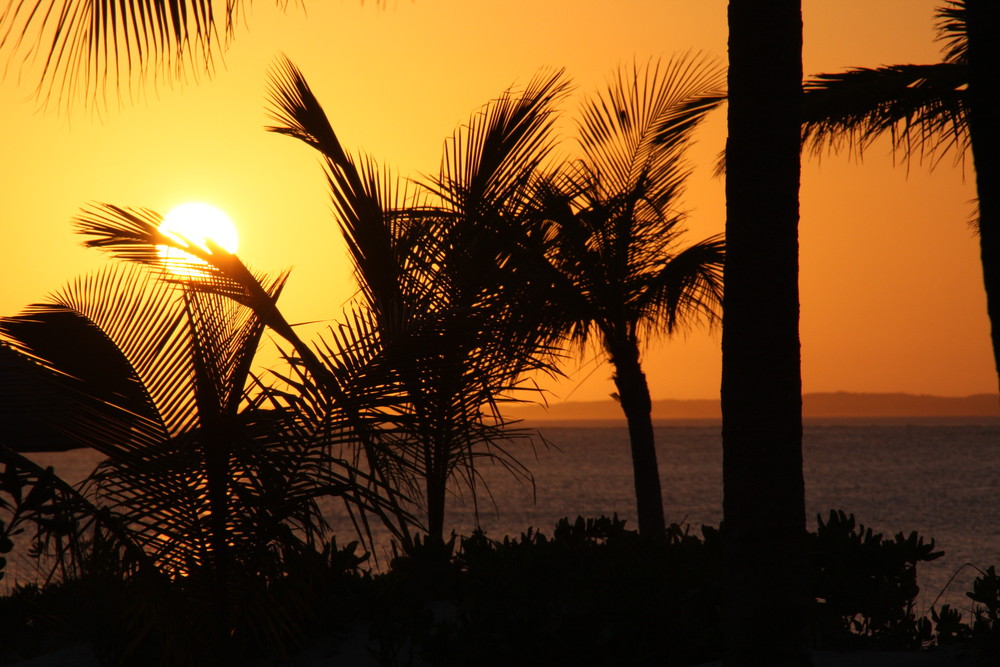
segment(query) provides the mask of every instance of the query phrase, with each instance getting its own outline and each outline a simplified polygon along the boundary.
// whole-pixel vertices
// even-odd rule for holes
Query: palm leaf
[[[192,370],[185,360],[180,312],[170,290],[159,289],[135,269],[117,267],[80,279],[55,295],[50,302],[29,307],[21,316],[0,319],[0,332],[9,345],[36,360],[58,383],[56,394],[65,408],[53,414],[58,426],[81,446],[91,446],[107,453],[107,447],[129,446],[129,442],[157,442],[191,425],[194,405],[185,400],[184,385]],[[123,314],[136,317],[135,326],[121,325]]]
[[[894,150],[900,151],[905,158],[943,155],[953,150],[960,157],[969,147],[966,101],[967,70],[965,64],[946,62],[932,65],[901,65],[877,68],[859,68],[836,74],[820,74],[806,81],[803,108],[803,142],[815,152],[840,149],[845,141],[860,154],[878,137],[889,135]]]
[[[594,97],[584,107],[579,126],[579,140],[583,154],[583,162],[595,188],[595,197],[602,198],[631,190],[644,180],[663,193],[653,199],[666,200],[677,183],[680,152],[691,141],[691,134],[708,113],[724,101],[725,71],[706,56],[673,58],[665,65],[655,61],[618,71],[605,92]]]
[[[211,72],[218,39],[212,0],[183,1],[171,0],[100,0],[84,3],[67,0],[18,0],[11,4],[0,19],[0,47],[9,47],[13,52],[26,51],[26,57],[35,58],[38,50],[43,59],[40,92],[47,100],[54,97],[60,102],[78,96],[91,100],[102,94],[109,79],[113,86],[120,87],[133,69],[141,74],[162,72],[172,78],[182,73],[189,57]],[[28,34],[37,35],[34,44],[24,44]],[[226,30],[231,29],[231,12],[227,11]]]
[[[129,81],[150,77],[176,80],[188,75],[197,77],[201,71],[211,76],[237,21],[243,0],[227,0],[224,6],[221,38],[215,0],[93,0],[86,2],[74,0],[12,0],[0,16],[0,50],[7,49],[12,61],[17,54],[23,54],[22,67],[41,60],[41,73],[37,92],[46,102],[69,103],[77,96],[88,102],[103,102],[109,86],[118,90],[131,88]],[[285,6],[285,0],[278,0],[278,6]]]
[[[956,64],[967,64],[967,48],[968,44],[967,29],[967,13],[965,0],[949,0],[936,11],[937,23],[937,39],[944,43],[944,60],[949,63]]]
[[[646,299],[653,309],[644,320],[663,326],[668,334],[674,333],[677,327],[691,324],[702,317],[710,323],[719,321],[723,292],[723,269],[725,254],[725,242],[720,234],[690,245],[672,255],[655,278],[649,281]]]
[[[446,144],[440,172],[431,188],[454,210],[469,217],[481,215],[512,195],[524,190],[526,180],[532,176],[554,147],[551,131],[555,118],[554,105],[565,97],[569,86],[561,71],[548,74],[541,73],[531,80],[523,91],[508,89],[472,117],[469,123],[456,132]]]

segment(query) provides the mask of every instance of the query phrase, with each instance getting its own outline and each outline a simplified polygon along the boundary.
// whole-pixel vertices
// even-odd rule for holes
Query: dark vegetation
[[[694,60],[631,68],[585,108],[574,154],[560,157],[552,131],[557,105],[569,88],[560,73],[544,75],[488,104],[448,140],[438,175],[405,184],[370,158],[347,153],[302,74],[287,61],[271,77],[272,129],[318,150],[360,290],[336,326],[314,341],[303,341],[276,305],[287,275],[263,276],[211,242],[206,249],[159,231],[160,213],[105,204],[85,209],[74,222],[87,244],[123,260],[0,322],[0,346],[34,376],[31,398],[46,403],[55,431],[107,457],[81,485],[71,486],[19,454],[24,428],[0,443],[0,555],[12,549],[11,535],[26,532],[45,575],[0,599],[5,662],[85,640],[105,664],[215,665],[273,663],[310,640],[361,631],[381,664],[691,664],[720,656],[724,633],[736,665],[756,654],[805,665],[809,647],[903,649],[970,640],[995,650],[1000,582],[992,567],[975,582],[971,619],[944,605],[923,619],[914,611],[916,565],[940,556],[916,534],[886,539],[837,511],[806,535],[802,506],[795,235],[802,98],[800,11],[793,1],[771,14],[757,3],[731,2],[730,135],[723,387],[726,527],[693,533],[664,523],[639,344],[646,337],[718,317],[724,244],[716,237],[684,246],[679,203],[687,171],[682,155],[701,119],[723,101],[718,72]],[[448,487],[460,484],[478,504],[477,462],[487,456],[530,480],[511,445],[537,436],[506,421],[502,405],[531,396],[530,373],[555,372],[562,354],[594,342],[613,365],[635,464],[638,532],[611,518],[560,522],[551,538],[533,531],[497,542],[481,534],[445,540]],[[962,115],[933,117],[929,135],[953,127],[962,146],[966,122],[980,180],[980,225],[988,292],[992,290],[989,165],[989,99],[984,74],[992,71],[984,0],[948,3],[946,32],[968,40],[968,51],[952,40],[946,64],[967,74],[968,96],[952,85]],[[209,3],[199,2],[193,43],[173,9],[156,17],[175,24],[150,45],[154,66],[182,70],[187,47],[210,62],[215,35]],[[113,14],[78,34],[55,29],[51,48],[99,52],[98,44],[150,34],[152,13],[120,34]],[[339,499],[355,519],[358,541],[341,548],[324,523],[319,501]],[[388,528],[400,553],[385,572],[368,566],[372,521]],[[286,365],[261,376],[250,369],[265,329],[280,338]],[[81,72],[59,56],[42,74],[46,89]],[[0,44],[37,21],[34,10],[15,9]],[[191,257],[182,274],[171,270],[159,247],[173,246]],[[867,137],[912,121],[907,114],[861,131]],[[2,405],[7,420],[26,407],[21,400]]]
[[[372,659],[383,665],[429,664],[433,665],[576,664],[624,665],[695,664],[719,658],[722,638],[722,532],[706,525],[698,535],[675,524],[657,538],[641,535],[614,516],[560,521],[550,536],[533,530],[497,541],[479,532],[444,543],[421,543],[382,573],[371,572],[356,542],[340,548],[333,540],[320,551],[300,554],[285,574],[247,594],[233,611],[233,628],[225,647],[232,664],[272,664],[319,640],[334,650],[349,637],[362,638]],[[993,568],[981,573],[968,597],[973,605],[966,615],[944,604],[923,617],[915,609],[917,566],[943,555],[916,533],[888,538],[857,523],[853,515],[832,511],[808,536],[812,626],[817,649],[915,650],[962,640],[988,655],[1000,639],[1000,579]],[[93,558],[75,577],[55,583],[19,585],[1,601],[0,662],[49,652],[63,644],[88,642],[106,664],[204,664],[208,647],[197,608],[186,607],[174,622],[145,622],[137,585],[112,575],[114,563]]]
[[[719,237],[685,246],[679,202],[688,168],[681,157],[702,117],[721,102],[718,70],[702,59],[624,69],[607,94],[585,108],[580,151],[570,159],[553,159],[555,106],[568,88],[560,73],[537,76],[522,92],[506,91],[476,114],[448,140],[440,173],[414,185],[403,184],[369,158],[348,155],[301,73],[287,60],[273,72],[271,93],[273,131],[299,139],[321,154],[336,214],[360,288],[338,324],[314,341],[303,341],[277,306],[287,274],[266,277],[210,241],[206,247],[159,231],[162,215],[153,211],[98,204],[82,211],[74,223],[88,244],[121,260],[75,282],[16,316],[0,318],[0,343],[34,379],[31,390],[53,429],[107,457],[85,481],[72,487],[17,452],[25,429],[5,432],[0,448],[9,531],[32,530],[33,547],[56,599],[93,598],[95,640],[108,661],[162,659],[187,664],[225,664],[296,637],[309,617],[316,593],[330,584],[330,561],[347,572],[351,558],[335,548],[318,502],[339,499],[355,521],[359,541],[372,548],[372,521],[387,527],[401,556],[375,590],[399,578],[400,595],[421,598],[425,586],[445,587],[454,567],[443,521],[449,488],[460,487],[478,504],[477,462],[486,457],[530,480],[530,473],[510,452],[517,442],[538,437],[503,418],[502,405],[537,395],[526,379],[532,372],[553,372],[565,349],[596,339],[615,367],[632,442],[641,533],[662,536],[662,504],[651,436],[649,395],[639,361],[640,338],[717,317],[723,245]],[[280,337],[285,365],[261,375],[251,372],[254,355],[265,329]],[[412,623],[391,585],[384,617]],[[29,404],[11,401],[1,407],[8,424]],[[183,251],[181,266],[161,251],[163,245]],[[385,626],[386,641],[400,634]]]

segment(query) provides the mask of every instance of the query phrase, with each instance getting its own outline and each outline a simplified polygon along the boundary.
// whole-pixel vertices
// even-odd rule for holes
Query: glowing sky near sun
[[[292,322],[336,319],[354,289],[317,156],[299,142],[264,131],[267,71],[283,52],[304,71],[348,150],[372,154],[403,178],[436,172],[444,139],[477,108],[511,84],[527,82],[540,68],[565,68],[577,87],[566,109],[570,115],[583,95],[600,87],[617,64],[694,50],[726,58],[726,3],[722,0],[569,0],[481,2],[462,0],[403,0],[384,3],[305,1],[306,12],[291,6],[285,14],[268,2],[254,3],[215,77],[181,85],[148,83],[145,94],[112,106],[98,118],[79,108],[70,116],[36,112],[30,67],[10,73],[0,86],[0,137],[4,260],[0,265],[0,313],[11,314],[107,259],[96,251],[81,249],[69,226],[77,210],[91,201],[166,211],[183,201],[207,201],[229,213],[240,230],[240,256],[254,268],[272,272],[295,267],[280,303]],[[873,147],[861,166],[844,155],[805,158],[801,194],[801,334],[804,391],[892,391],[952,395],[995,391],[976,240],[968,225],[974,195],[971,166],[944,161],[932,171],[925,165],[895,166],[884,145]],[[857,66],[937,61],[932,20],[936,0],[804,0],[806,72],[812,73]],[[719,335],[696,331],[652,346],[644,358],[654,398],[704,398],[718,395]],[[696,170],[685,198],[692,240],[723,230],[723,182],[711,174],[715,158],[724,145],[724,111],[709,121],[690,157]],[[571,380],[552,385],[555,400],[604,398],[613,390],[607,365],[570,362]]]

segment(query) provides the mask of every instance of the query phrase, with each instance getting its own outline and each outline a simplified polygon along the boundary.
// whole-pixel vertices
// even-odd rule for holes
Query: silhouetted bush
[[[373,626],[381,655],[388,665],[415,653],[433,665],[580,664],[625,665],[694,663],[715,658],[720,644],[721,549],[717,531],[706,527],[703,540],[674,525],[659,540],[640,536],[617,518],[560,520],[551,538],[531,529],[517,537],[492,540],[480,531],[463,540],[447,571],[439,569],[449,583],[430,589],[423,580],[430,564],[404,560],[382,579],[386,587],[406,594],[392,596],[390,605],[374,608]],[[399,615],[404,598],[410,616]],[[417,591],[434,592],[422,599]]]
[[[704,525],[699,536],[675,524],[659,537],[641,536],[616,517],[561,519],[550,537],[530,528],[519,536],[493,540],[482,532],[446,541],[422,540],[392,560],[388,572],[372,573],[356,542],[341,548],[333,540],[320,551],[302,551],[283,575],[243,586],[232,612],[234,630],[226,650],[236,665],[287,659],[308,642],[322,637],[335,644],[348,632],[367,629],[368,648],[381,664],[478,665],[691,665],[719,658],[722,642],[721,607],[724,590],[721,530]],[[932,610],[929,619],[914,614],[917,565],[941,556],[916,533],[887,540],[843,512],[831,512],[809,536],[816,642],[819,648],[919,649],[929,645],[971,641],[994,656],[1000,633],[1000,578],[993,567],[981,573],[968,596],[975,604],[968,619],[949,605]],[[150,622],[173,613],[171,609],[141,609],[142,605],[170,604],[171,596],[151,601],[138,595],[152,585],[118,578],[94,565],[80,579],[44,586],[20,586],[0,600],[0,664],[72,643],[88,642],[106,664],[143,665],[154,658],[168,664],[201,664],[206,644],[198,640],[202,615],[181,600],[175,602],[190,616],[172,624]]]
[[[808,538],[812,594],[816,598],[815,625],[818,645],[846,648],[875,643],[882,647],[917,648],[931,640],[930,623],[924,618],[917,618],[914,612],[914,602],[919,590],[916,579],[917,564],[942,557],[943,551],[934,551],[934,540],[927,544],[915,531],[906,537],[901,533],[889,540],[856,522],[854,515],[847,515],[842,511],[831,511],[827,520],[817,515],[817,529]]]

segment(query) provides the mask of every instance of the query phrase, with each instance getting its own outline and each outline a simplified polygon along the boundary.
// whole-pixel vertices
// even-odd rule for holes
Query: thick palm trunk
[[[1000,144],[1000,89],[997,85],[997,74],[1000,70],[1000,7],[995,0],[966,0],[969,68],[968,106],[970,131],[979,203],[979,230],[981,257],[995,363],[1000,382],[1000,165],[997,158],[997,148]]]
[[[722,381],[725,564],[727,579],[725,607],[726,649],[724,665],[810,665],[807,622],[809,604],[806,574],[804,490],[801,449],[802,438],[798,282],[799,113],[801,97],[801,0],[729,0],[729,135],[727,147],[727,208]]]
[[[618,390],[620,403],[628,424],[636,499],[638,528],[641,535],[663,535],[665,524],[662,495],[651,415],[651,399],[646,379],[639,362],[639,351],[635,340],[615,346],[611,356],[615,371],[614,381]]]

